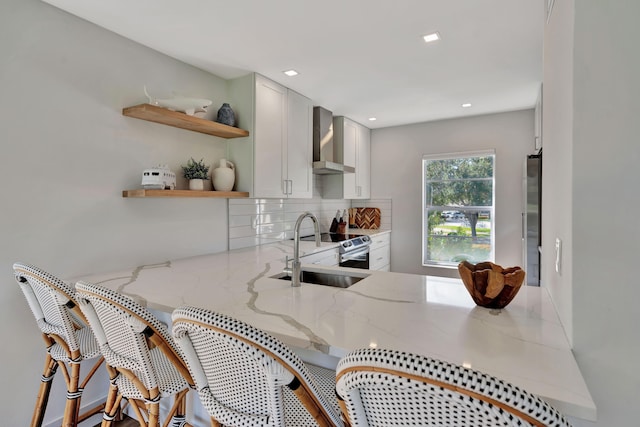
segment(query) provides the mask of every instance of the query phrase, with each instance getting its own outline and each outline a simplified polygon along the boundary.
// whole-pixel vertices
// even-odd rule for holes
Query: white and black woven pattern
[[[156,346],[150,349],[146,338],[152,334],[162,338],[168,349],[181,361],[180,353],[166,327],[151,313],[144,307],[125,295],[101,286],[79,281],[76,285],[76,293],[79,306],[87,318],[99,344],[107,364],[116,369],[127,369],[134,373],[149,391],[158,387],[161,397],[172,396],[190,386],[177,369],[172,359],[165,354],[161,346]],[[141,392],[125,375],[119,375],[115,380],[119,393],[128,398],[143,399]]]
[[[451,427],[531,426],[571,427],[560,413],[538,397],[498,379],[474,370],[423,356],[391,350],[379,349],[360,349],[347,354],[338,364],[336,389],[339,396],[344,400],[351,426],[447,426]]]
[[[260,330],[228,316],[195,307],[180,307],[172,313],[174,339],[182,349],[187,364],[195,382],[203,405],[215,419],[225,425],[238,426],[315,426],[316,422],[294,394],[286,387],[296,377],[314,396],[322,410],[333,425],[342,425],[334,389],[336,372],[320,368],[311,370],[282,342]],[[325,376],[321,382],[315,375]]]
[[[35,317],[39,328],[46,335],[55,335],[59,337],[67,344],[69,351],[61,345],[56,342],[47,349],[52,358],[57,361],[70,362],[71,352],[80,351],[81,358],[78,362],[83,359],[92,359],[101,355],[97,342],[88,325],[70,310],[77,304],[74,289],[66,283],[49,273],[29,264],[15,263],[13,267],[16,280],[20,286]]]
[[[91,410],[84,414],[80,414],[81,402],[84,386],[93,378],[97,368],[103,361],[98,343],[77,304],[74,289],[58,278],[32,265],[17,263],[13,265],[15,278],[24,294],[30,308],[43,335],[47,351],[44,367],[40,380],[40,385],[32,418],[31,427],[38,427],[42,426],[49,399],[52,384],[57,372],[61,371],[67,390],[67,396],[62,425],[75,427]],[[94,366],[81,378],[81,361],[95,358]]]

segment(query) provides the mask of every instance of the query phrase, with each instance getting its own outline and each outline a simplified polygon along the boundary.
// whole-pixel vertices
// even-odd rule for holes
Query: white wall
[[[542,238],[541,283],[548,288],[570,341],[573,335],[572,298],[572,274],[573,230],[572,223],[574,219],[571,197],[574,183],[572,179],[573,156],[573,129],[571,125],[573,118],[573,58],[572,54],[573,36],[572,2],[556,2],[549,24],[545,28],[543,103],[543,163]],[[561,270],[559,275],[555,271],[555,238],[561,239]]]
[[[640,356],[639,311],[640,287],[637,272],[640,232],[635,219],[640,206],[638,194],[640,182],[640,146],[638,140],[640,133],[640,108],[637,101],[640,91],[640,51],[637,46],[640,35],[637,19],[640,15],[640,3],[634,0],[607,2],[597,0],[555,1],[554,11],[545,32],[544,140],[545,174],[572,182],[568,185],[557,182],[563,192],[543,194],[544,217],[543,229],[566,233],[562,276],[547,268],[544,280],[555,287],[554,297],[563,321],[570,319],[575,356],[598,408],[598,426],[636,426],[640,419],[640,372],[637,367]],[[576,427],[595,425],[586,421],[572,420]],[[549,153],[557,153],[560,161],[547,162]],[[543,253],[553,250],[543,243]]]
[[[495,149],[496,155],[495,175],[496,179],[495,212],[496,263],[506,266],[522,265],[521,216],[523,199],[522,178],[525,156],[534,152],[534,110],[512,112],[416,124],[398,127],[372,130],[371,166],[372,174],[371,178],[372,198],[392,198],[394,214],[392,221],[391,270],[405,273],[446,275],[452,277],[458,277],[457,269],[447,269],[422,266],[421,251],[421,216],[422,212],[421,185],[421,161],[424,154],[446,153]]]
[[[213,99],[213,114],[225,100],[226,84],[223,80],[143,47],[35,0],[3,0],[0,4],[0,161],[2,213],[0,224],[0,271],[4,286],[0,287],[0,359],[4,365],[3,380],[4,397],[0,402],[1,425],[22,426],[29,424],[44,359],[44,346],[24,298],[13,281],[11,265],[15,261],[33,263],[61,277],[108,270],[194,254],[227,250],[227,201],[212,199],[123,199],[121,190],[139,187],[142,169],[166,162],[177,173],[190,156],[212,162],[224,156],[226,140],[121,116],[121,108],[144,102],[143,85],[159,97],[170,96],[173,89],[181,94]],[[61,417],[64,401],[61,376],[54,382],[57,392],[51,400],[46,421]],[[179,184],[187,185],[181,177]]]

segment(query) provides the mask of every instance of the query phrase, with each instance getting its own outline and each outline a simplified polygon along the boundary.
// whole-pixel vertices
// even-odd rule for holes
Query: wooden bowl
[[[525,272],[519,267],[512,267],[504,269],[499,265],[489,262],[482,262],[475,265],[463,260],[458,266],[459,274],[467,290],[476,304],[483,307],[500,309],[508,305],[518,292],[524,280]]]

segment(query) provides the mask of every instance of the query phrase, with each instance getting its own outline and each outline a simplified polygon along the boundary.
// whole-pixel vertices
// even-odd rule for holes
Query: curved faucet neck
[[[299,256],[300,228],[303,220],[308,217],[313,221],[316,246],[320,246],[320,239],[319,224],[315,215],[310,212],[305,212],[300,215],[296,221],[294,228],[294,251],[292,265],[292,286],[300,286],[300,276],[301,274]]]

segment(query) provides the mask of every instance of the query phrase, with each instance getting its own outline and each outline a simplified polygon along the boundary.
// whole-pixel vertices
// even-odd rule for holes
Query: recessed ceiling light
[[[472,106],[472,104],[470,103],[463,103],[461,106],[464,108],[468,108]]]
[[[296,70],[292,69],[284,71],[283,72],[284,74],[291,77],[299,74]]]
[[[440,36],[438,32],[434,32],[423,36],[424,41],[427,43],[428,43],[440,40]]]
[[[371,117],[367,120],[371,121],[375,121],[378,119],[375,117]]]

